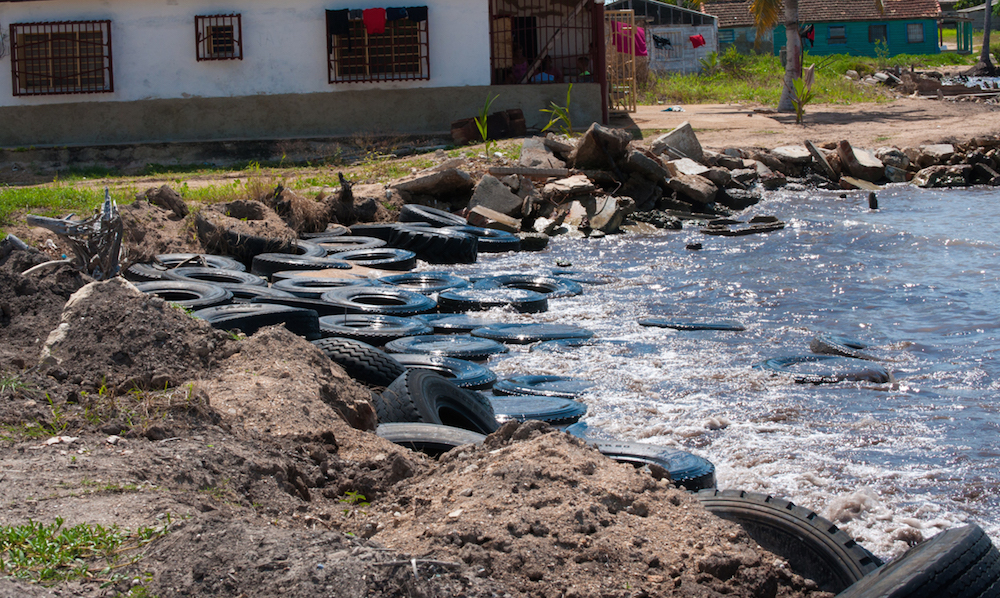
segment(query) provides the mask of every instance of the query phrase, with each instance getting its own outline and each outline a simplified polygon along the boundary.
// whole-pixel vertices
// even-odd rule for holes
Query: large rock
[[[544,187],[541,192],[544,197],[557,200],[564,198],[593,193],[596,189],[596,185],[585,175],[580,174],[547,183]]]
[[[837,152],[846,171],[853,177],[872,182],[882,179],[884,175],[884,165],[872,152],[858,148],[853,148],[847,140],[841,140],[837,146]]]
[[[925,168],[919,171],[912,180],[912,184],[924,188],[934,188],[963,187],[968,186],[973,168],[971,165],[936,165]]]
[[[799,170],[800,166],[784,162],[774,155],[766,151],[757,151],[752,154],[753,160],[764,165],[773,171],[787,175],[791,175],[794,170]]]
[[[902,183],[907,181],[908,176],[908,172],[895,166],[887,165],[885,167],[885,178],[893,183]]]
[[[712,167],[701,175],[713,182],[715,185],[721,189],[731,185],[733,181],[731,172],[728,169],[720,167]],[[744,185],[736,183],[741,187]]]
[[[701,176],[693,175],[678,174],[677,176],[671,178],[668,182],[669,187],[675,191],[689,198],[695,202],[705,204],[714,202],[718,188],[709,180]]]
[[[150,188],[144,194],[144,198],[151,203],[167,210],[172,211],[179,219],[188,216],[189,210],[179,194],[166,184],[157,189]]]
[[[875,156],[887,167],[891,166],[904,171],[909,168],[910,161],[904,152],[896,148],[890,147],[883,147],[875,149]]]
[[[826,151],[819,148],[810,141],[806,140],[804,144],[815,162],[818,166],[820,173],[830,180],[835,181],[839,178],[839,173],[832,166],[828,160]]]
[[[997,186],[1000,185],[1000,173],[999,173],[989,165],[985,163],[977,163],[973,165],[972,176],[972,182],[975,184],[985,184],[993,186]]]
[[[668,148],[672,149],[682,157],[687,157],[702,163],[704,159],[703,149],[689,122],[686,121],[672,131],[655,139],[650,146],[653,153],[659,155],[667,152]]]
[[[632,173],[629,178],[618,192],[618,195],[632,198],[636,205],[637,211],[644,211],[652,209],[663,195],[663,190],[660,185],[652,181],[648,178],[637,173]]]
[[[662,181],[669,176],[668,171],[660,162],[646,155],[642,152],[638,150],[631,150],[622,165],[623,170],[640,174],[649,179],[657,182]]]
[[[448,168],[443,170],[431,171],[423,171],[395,181],[389,187],[415,195],[428,195],[438,197],[470,192],[474,186],[474,181],[468,172],[454,168]]]
[[[482,206],[471,209],[467,217],[469,224],[484,228],[488,228],[515,233],[520,231],[520,220],[511,217],[501,213]]]
[[[557,157],[550,148],[543,138],[535,137],[524,139],[522,145],[521,154],[519,160],[519,165],[531,168],[565,168],[565,162]]]
[[[563,223],[583,229],[599,230],[605,233],[612,233],[617,232],[625,217],[635,210],[635,203],[631,198],[623,197],[602,196],[577,199],[570,203],[568,212]]]
[[[632,139],[631,134],[624,130],[604,127],[594,122],[581,139],[569,160],[573,167],[580,169],[608,169],[624,157]]]
[[[806,147],[795,145],[787,145],[775,148],[771,150],[771,154],[780,160],[789,164],[802,165],[808,164],[812,159],[812,155]]]
[[[487,174],[481,178],[474,191],[469,203],[470,209],[478,206],[482,206],[503,214],[516,218],[520,218],[523,199],[514,193],[498,179]]]
[[[926,168],[926,167],[945,163],[954,155],[955,149],[953,145],[949,144],[937,144],[933,145],[922,146],[920,153],[916,161],[919,168]]]
[[[717,166],[732,170],[743,168],[743,159],[725,154],[719,154],[715,161]]]
[[[671,160],[665,163],[666,170],[671,177],[681,174],[702,176],[708,172],[709,168],[689,158],[681,158],[683,159]]]

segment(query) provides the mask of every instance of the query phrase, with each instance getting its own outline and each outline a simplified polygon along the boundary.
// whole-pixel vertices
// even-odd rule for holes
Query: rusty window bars
[[[14,96],[97,93],[114,92],[112,63],[111,20],[97,21],[82,21],[19,23],[10,25],[11,60],[13,91]]]
[[[549,77],[531,77],[542,71],[541,60],[546,56],[551,56],[550,71],[558,82],[560,75],[565,82],[586,80],[585,71],[595,72],[599,58],[593,33],[594,27],[593,20],[594,4],[593,0],[579,0],[568,4],[551,2],[551,0],[490,0],[491,81],[492,85],[513,84],[523,82],[530,83],[536,78],[548,83]],[[524,71],[533,71],[525,78]]]
[[[241,14],[230,14],[228,15],[217,15],[195,16],[196,47],[197,61],[220,60],[243,60]]]
[[[384,33],[369,33],[363,21],[355,19],[349,21],[347,34],[336,35],[331,32],[329,21],[327,29],[329,55],[328,60],[328,83],[343,83],[411,80],[430,80],[428,19],[414,20],[408,17],[385,22]]]

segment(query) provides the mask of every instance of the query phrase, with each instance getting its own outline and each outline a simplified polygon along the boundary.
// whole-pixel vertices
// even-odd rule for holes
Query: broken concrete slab
[[[921,146],[919,155],[916,161],[918,168],[925,168],[933,165],[944,164],[955,154],[955,147],[951,144],[934,144],[934,145]]]
[[[578,195],[588,194],[592,193],[596,190],[596,186],[586,175],[579,174],[573,176],[547,183],[542,189],[541,194],[547,198],[572,197]]]
[[[518,164],[524,167],[553,169],[565,167],[565,162],[557,157],[553,152],[546,144],[544,138],[534,137],[523,140],[521,152]]]
[[[854,148],[847,140],[843,140],[838,143],[837,152],[845,169],[852,177],[872,182],[882,179],[884,175],[884,165],[872,152],[859,148]]]
[[[901,170],[905,170],[909,167],[910,162],[905,153],[897,148],[889,147],[880,147],[875,150],[875,155],[886,167],[891,166]]]
[[[806,140],[804,145],[824,176],[832,181],[836,181],[839,177],[839,173],[835,171],[827,159],[825,152],[816,146],[813,142]]]
[[[650,147],[652,152],[657,155],[664,154],[669,148],[678,153],[681,158],[686,157],[699,162],[704,162],[703,149],[689,122],[686,121],[672,131],[657,138],[652,142]]]
[[[578,143],[577,147],[572,153],[568,161],[574,168],[583,169],[613,169],[615,164],[624,157],[629,147],[632,137],[628,131],[606,127],[594,122]]]
[[[741,158],[734,157],[721,153],[715,161],[716,165],[722,167],[732,170],[743,168],[743,159]]]
[[[623,170],[640,174],[653,181],[662,181],[669,176],[668,171],[658,160],[651,158],[641,151],[637,150],[631,150],[622,165]]]
[[[673,177],[680,174],[701,176],[708,172],[709,168],[689,158],[684,158],[665,162],[665,167],[670,176]]]
[[[482,206],[514,218],[521,218],[523,199],[513,192],[498,179],[486,173],[477,184],[469,203],[469,209]]]
[[[711,167],[701,175],[713,182],[715,185],[721,189],[731,185],[733,181],[731,172],[727,169],[722,167]]]
[[[924,188],[940,188],[963,187],[968,186],[972,173],[973,165],[961,164],[963,165],[933,165],[919,171],[912,180],[913,185]]]
[[[994,186],[1000,186],[1000,174],[994,169],[986,163],[978,163],[973,165],[971,179],[974,184],[984,184]]]
[[[868,181],[849,176],[842,176],[840,179],[840,187],[845,190],[865,190],[874,191],[881,190],[882,187]]]
[[[520,231],[520,220],[482,206],[478,206],[469,211],[467,219],[470,225],[515,233]]]
[[[775,148],[771,150],[771,154],[780,160],[791,164],[804,165],[812,161],[812,155],[806,147],[795,145],[788,145]]]
[[[679,173],[668,181],[668,186],[675,191],[698,203],[706,204],[714,202],[718,189],[715,184],[706,178],[695,175],[688,175]]]
[[[606,233],[613,233],[618,232],[621,225],[627,216],[635,210],[635,203],[630,197],[617,197],[606,196],[595,199],[595,207],[590,218],[591,228]]]
[[[420,172],[395,181],[390,184],[391,188],[416,195],[445,196],[470,192],[474,186],[473,180],[469,173],[455,168],[449,168],[444,170],[427,172]]]
[[[887,165],[885,167],[885,178],[892,183],[902,183],[908,181],[908,172],[895,166]]]

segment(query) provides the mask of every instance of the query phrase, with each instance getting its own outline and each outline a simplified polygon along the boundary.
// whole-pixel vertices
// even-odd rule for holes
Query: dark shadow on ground
[[[626,130],[631,134],[634,140],[639,140],[643,139],[642,132],[638,125],[634,121],[629,113],[611,113],[609,116],[608,126],[614,128]]]

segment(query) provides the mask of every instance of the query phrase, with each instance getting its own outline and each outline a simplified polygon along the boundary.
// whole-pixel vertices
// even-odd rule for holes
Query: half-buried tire
[[[365,343],[345,338],[332,337],[313,341],[316,346],[333,361],[342,366],[349,375],[367,385],[378,387],[387,387],[396,379],[406,371],[405,367],[398,363],[394,358],[382,351]]]
[[[480,445],[487,436],[470,430],[437,424],[419,423],[383,423],[378,425],[376,432],[378,436],[399,445],[436,457],[457,447],[471,444]]]
[[[191,281],[162,280],[158,281],[140,282],[135,284],[136,288],[145,293],[158,296],[166,301],[188,309],[196,310],[229,303],[233,294],[228,290],[220,286],[207,283]]]
[[[497,379],[496,373],[484,366],[470,361],[445,356],[414,354],[393,354],[394,358],[409,369],[416,368],[433,371],[443,376],[459,387],[474,390],[481,390],[491,388]]]
[[[648,467],[653,475],[659,479],[667,478],[676,486],[693,492],[716,487],[715,468],[711,462],[688,452],[667,447],[648,444],[613,440],[598,440],[588,439],[587,442],[595,447],[604,455],[618,462],[631,464],[636,467]]]
[[[449,425],[485,434],[495,431],[498,427],[491,403],[480,393],[462,389],[436,373],[420,369],[410,369],[400,376],[374,401],[379,423],[402,422],[417,422]]]
[[[478,254],[478,237],[465,233],[446,229],[406,226],[399,226],[392,233],[388,242],[389,246],[411,251],[415,253],[417,257],[429,263],[436,264],[476,263]]]
[[[1000,597],[1000,553],[980,527],[974,524],[947,530],[912,548],[901,556],[858,581],[839,594],[837,598],[936,598],[944,596],[963,598]]]
[[[463,226],[468,224],[466,219],[458,215],[446,211],[417,204],[404,204],[400,210],[399,217],[399,222],[424,222],[437,227],[458,226]]]
[[[399,338],[429,334],[433,332],[432,328],[421,321],[415,319],[379,314],[346,314],[348,315],[328,316],[320,317],[320,327],[325,335],[349,338],[377,346],[381,346],[391,341]]]
[[[249,336],[264,327],[281,324],[290,331],[309,340],[319,339],[321,335],[316,311],[272,304],[237,303],[212,307],[195,311],[191,315],[208,321],[215,328],[225,330],[239,330]]]
[[[810,341],[810,350],[814,353],[820,354],[835,355],[873,361],[882,361],[876,357],[863,352],[867,345],[855,339],[841,336],[822,334],[818,334]]]
[[[489,398],[496,414],[498,421],[502,422],[512,419],[520,421],[536,420],[546,422],[552,425],[568,425],[577,422],[587,411],[586,405],[571,399],[541,396],[496,396]]]
[[[573,399],[579,397],[597,384],[585,379],[551,375],[522,375],[508,378],[496,383],[493,388],[494,393],[500,395],[527,396],[533,395],[566,398]]]
[[[703,490],[696,495],[704,508],[720,517],[740,524],[749,535],[765,549],[786,559],[794,572],[815,581],[823,591],[839,592],[874,571],[882,564],[880,560],[854,541],[847,533],[810,510],[785,500],[766,495],[735,490]],[[851,596],[874,596],[874,594],[858,593]],[[926,596],[940,596],[944,594],[926,594]]]
[[[764,369],[793,376],[796,383],[810,383],[814,384],[835,383],[843,381],[864,381],[876,383],[887,383],[891,381],[891,375],[886,368],[868,361],[840,356],[811,354],[769,359],[753,367],[760,369]]]

